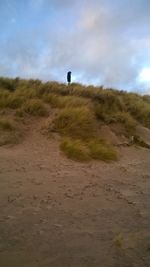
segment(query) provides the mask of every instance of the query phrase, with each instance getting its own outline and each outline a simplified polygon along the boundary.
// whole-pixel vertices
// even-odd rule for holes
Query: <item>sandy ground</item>
[[[150,168],[150,150],[143,148],[125,147],[119,148],[120,160],[119,162],[108,164],[101,162],[80,163],[69,160],[62,155],[59,149],[59,143],[57,138],[48,139],[40,134],[37,126],[33,125],[32,130],[30,129],[26,138],[22,143],[13,147],[0,147],[0,267],[102,267],[143,267],[150,266]]]

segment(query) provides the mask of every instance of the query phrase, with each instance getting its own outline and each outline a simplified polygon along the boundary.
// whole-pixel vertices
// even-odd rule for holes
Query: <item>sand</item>
[[[129,147],[118,147],[120,159],[118,162],[108,164],[97,161],[92,161],[89,163],[83,163],[75,162],[66,158],[59,150],[59,139],[56,135],[48,139],[39,132],[40,124],[33,123],[32,127],[30,127],[27,135],[23,142],[12,147],[0,147],[0,267],[102,267],[143,267],[150,266],[150,150],[145,148]]]

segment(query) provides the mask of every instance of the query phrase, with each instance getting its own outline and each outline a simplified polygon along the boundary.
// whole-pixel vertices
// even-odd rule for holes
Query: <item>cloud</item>
[[[6,72],[11,75],[32,77],[36,77],[44,79],[56,79],[64,82],[67,70],[72,70],[74,80],[85,83],[97,83],[116,88],[130,90],[135,90],[149,92],[149,84],[142,83],[138,78],[143,68],[150,66],[149,60],[150,54],[150,17],[149,15],[150,1],[146,0],[121,1],[117,0],[112,1],[108,0],[85,0],[81,1],[57,0],[41,0],[33,1],[28,1],[28,5],[24,6],[29,13],[28,18],[13,17],[17,23],[18,20],[21,25],[13,29],[2,43],[0,47],[3,52],[0,58],[0,70],[2,74]],[[16,9],[18,8],[16,0],[14,0],[14,5]],[[6,67],[6,63],[10,65],[9,70]],[[27,22],[22,25],[23,19]],[[12,1],[7,0],[7,4]],[[10,44],[6,48],[6,43]],[[12,66],[8,62],[13,62]]]

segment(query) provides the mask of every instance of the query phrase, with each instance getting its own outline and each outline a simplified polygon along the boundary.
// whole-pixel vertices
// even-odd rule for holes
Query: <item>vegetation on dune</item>
[[[15,144],[19,142],[21,136],[21,132],[20,131],[17,127],[15,122],[12,120],[4,118],[0,118],[0,146],[2,145],[11,144]]]
[[[14,94],[10,94],[7,99],[6,102],[6,107],[8,108],[15,109],[21,107],[22,103],[23,105],[24,99],[23,98]]]
[[[150,128],[150,105],[149,98],[145,96],[145,98],[138,95],[136,94],[130,93],[126,94],[128,93],[124,94],[123,98],[125,105],[126,109],[131,115],[132,116],[138,121],[145,126],[149,128]]]
[[[7,100],[9,95],[9,91],[5,90],[1,90],[0,88],[0,108],[5,108],[7,105]]]
[[[23,88],[25,87],[21,88],[20,87],[16,89],[14,93],[16,97],[20,97],[19,98],[27,100],[27,99],[36,98],[38,96],[38,92],[36,88],[25,88],[27,87]]]
[[[71,107],[70,108],[72,107],[75,108],[75,107],[88,106],[89,104],[89,100],[86,99],[82,97],[74,96],[64,96],[63,98],[62,96],[61,107],[64,108],[66,107],[67,108]]]
[[[15,130],[15,126],[14,126],[13,122],[7,119],[2,118],[1,120],[0,118],[0,130],[9,131]]]
[[[63,152],[67,155],[67,157],[77,161],[89,161],[90,159],[90,158],[87,147],[86,146],[83,142],[84,141],[78,140],[74,140],[70,138],[66,138],[62,140],[60,147]]]
[[[23,106],[21,111],[26,113],[27,114],[34,116],[46,116],[48,115],[48,111],[44,104],[41,100],[37,99],[33,99],[29,100],[27,103],[26,102]]]
[[[125,136],[127,136],[127,137],[135,134],[136,128],[137,123],[135,119],[131,116],[129,112],[115,112],[117,113],[112,113],[108,115],[109,114],[105,114],[105,117],[103,121],[107,122],[106,123],[106,124],[117,123],[121,123],[124,127],[126,129]]]
[[[104,140],[96,139],[92,139],[94,140],[90,140],[90,143],[89,141],[88,145],[90,152],[91,159],[92,158],[98,160],[102,160],[107,162],[117,160],[117,153],[115,149],[109,144],[107,144]]]
[[[76,138],[84,139],[88,139],[96,136],[97,127],[97,123],[94,115],[92,111],[85,106],[85,107],[70,108],[66,108],[60,111],[59,115],[58,116],[54,121],[54,130],[55,130],[64,135]]]
[[[16,94],[16,92],[12,92],[6,91],[2,90],[4,91],[0,91],[0,108],[6,108],[15,109],[21,107],[21,106],[25,100],[26,99],[21,96]]]
[[[0,77],[0,90],[5,90],[14,91],[16,88],[16,79],[12,79],[8,78]]]
[[[79,161],[89,161],[90,159],[101,160],[107,162],[113,161],[117,160],[117,153],[115,149],[109,144],[107,144],[104,140],[96,139],[92,139],[85,142],[83,140],[68,138],[64,138],[61,143],[60,147],[63,152],[68,156],[66,157]]]
[[[116,151],[109,145],[105,142],[100,140],[98,131],[101,124],[110,124],[117,123],[123,127],[124,134],[127,138],[132,136],[136,136],[136,126],[139,122],[144,126],[150,128],[150,96],[141,96],[137,94],[114,90],[110,88],[106,89],[102,87],[86,86],[77,83],[73,83],[69,86],[56,82],[48,82],[44,83],[39,80],[27,80],[18,78],[14,79],[4,78],[0,78],[0,106],[1,114],[5,114],[5,112],[9,112],[9,110],[18,117],[26,118],[25,114],[33,116],[47,116],[49,113],[49,109],[56,108],[57,114],[53,121],[48,129],[52,129],[60,134],[65,138],[61,144],[61,148],[68,156],[77,160],[87,160],[90,158],[99,159],[107,161],[116,160],[117,158]],[[3,131],[5,127],[9,129],[9,124],[1,123],[0,126],[0,130]],[[6,128],[4,132],[9,132]]]
[[[57,108],[62,108],[73,107],[77,107],[84,106],[89,104],[89,100],[85,99],[86,98],[71,95],[65,96],[60,96],[56,94],[52,93],[48,93],[50,94],[44,94],[43,96],[43,100],[47,103],[49,103],[52,107]]]
[[[54,107],[64,108],[69,106],[73,107],[77,105],[78,106],[83,104],[87,105],[87,99],[90,99],[95,109],[95,113],[98,119],[102,120],[106,123],[110,123],[114,118],[114,113],[126,112],[130,114],[133,119],[138,121],[145,126],[150,128],[150,100],[149,96],[141,96],[137,94],[133,93],[128,93],[111,89],[105,89],[101,86],[102,87],[87,86],[83,86],[80,84],[74,83],[69,86],[55,82],[49,82],[43,83],[39,80],[25,80],[17,78],[15,79],[4,78],[0,78],[0,108],[17,108],[22,105],[22,101],[32,98],[40,98],[49,103]],[[61,99],[62,96],[66,96],[66,98]],[[78,97],[75,99],[70,96]],[[9,92],[12,94],[9,97]],[[78,100],[81,98],[82,96],[82,100]]]
[[[47,82],[42,84],[38,87],[37,91],[38,89],[38,93],[39,97],[43,96],[45,94],[49,94],[49,93],[51,94],[52,93],[63,96],[67,95],[71,92],[70,91],[69,87],[64,84],[61,84],[57,82]]]
[[[43,101],[49,104],[50,104],[51,107],[56,108],[60,107],[61,103],[61,97],[59,95],[52,93],[47,93],[49,94],[44,94],[42,97]]]

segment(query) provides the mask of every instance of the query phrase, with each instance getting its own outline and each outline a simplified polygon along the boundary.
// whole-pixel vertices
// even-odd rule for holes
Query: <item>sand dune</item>
[[[39,130],[42,125],[34,123],[29,129],[27,136],[22,143],[12,147],[0,147],[0,266],[5,267],[29,267],[68,266],[72,267],[81,266],[130,267],[128,266],[144,267],[149,266],[150,256],[150,229],[149,225],[150,217],[150,201],[149,197],[150,177],[150,150],[145,148],[127,147],[118,147],[120,158],[118,162],[108,164],[98,161],[92,161],[88,163],[79,163],[68,159],[60,152],[58,139],[55,135],[49,139],[42,135]]]

